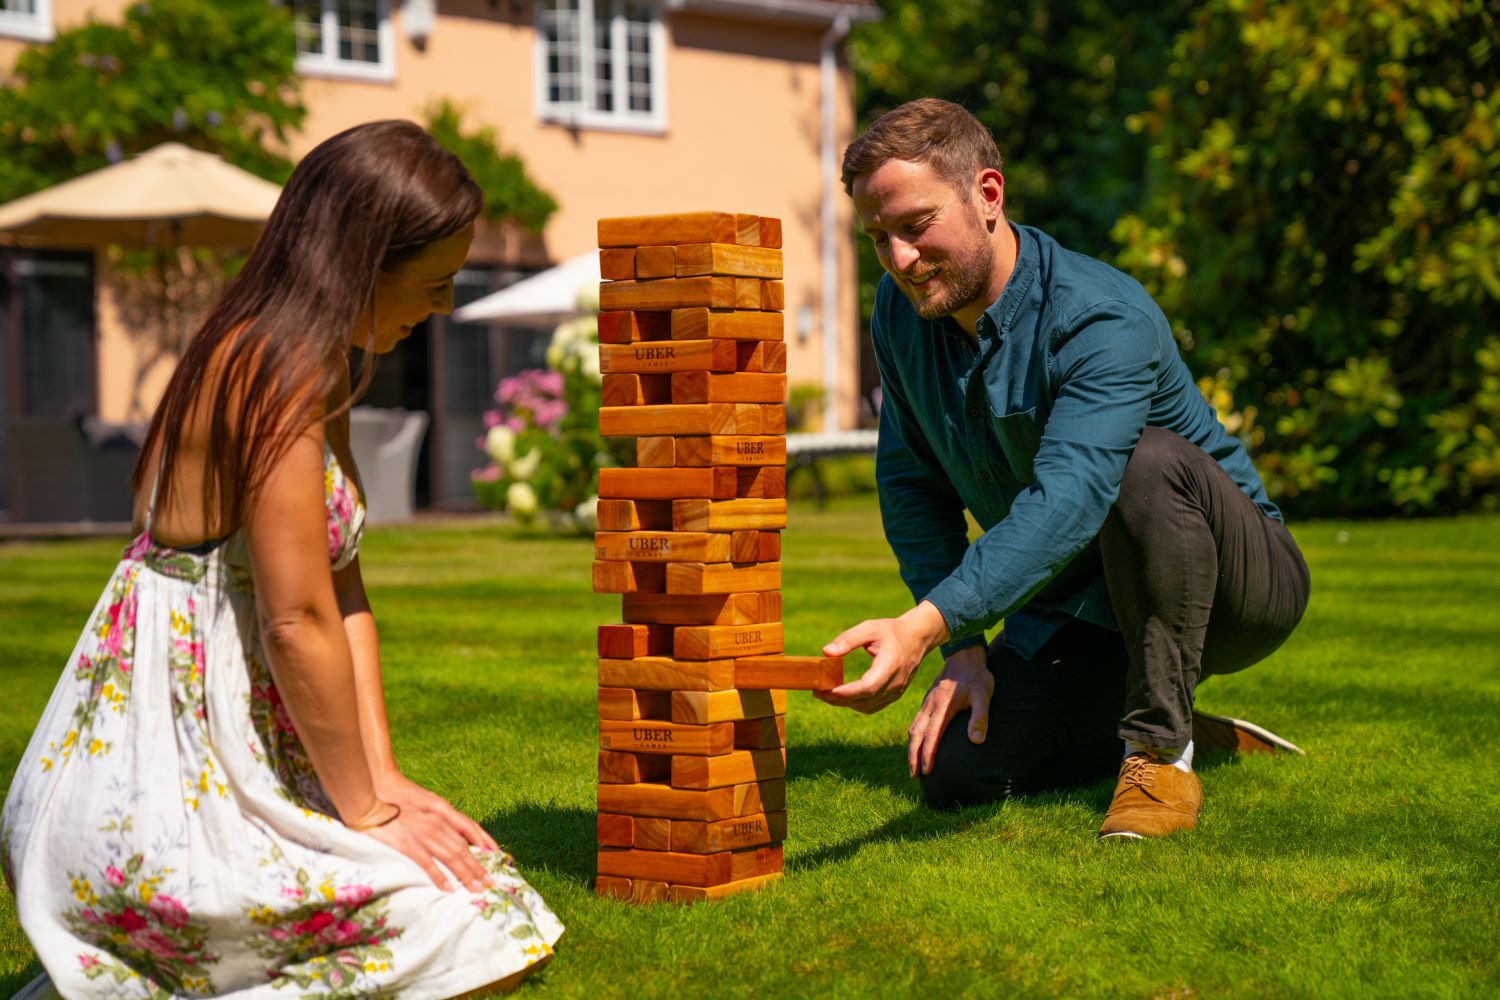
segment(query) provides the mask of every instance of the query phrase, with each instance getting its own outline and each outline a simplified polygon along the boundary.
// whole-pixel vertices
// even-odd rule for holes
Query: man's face
[[[873,240],[880,262],[921,317],[931,319],[952,315],[989,293],[995,255],[975,197],[963,197],[928,165],[890,159],[872,171],[854,179],[852,200],[864,232]]]

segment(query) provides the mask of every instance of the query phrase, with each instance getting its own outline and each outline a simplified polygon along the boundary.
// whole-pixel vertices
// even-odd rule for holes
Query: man
[[[872,337],[884,387],[876,471],[884,529],[917,606],[898,618],[861,622],[824,647],[828,656],[863,647],[875,656],[863,677],[820,696],[830,703],[874,713],[899,699],[924,655],[940,645],[946,662],[909,729],[908,764],[931,806],[949,807],[1064,786],[1118,772],[1117,789],[1099,836],[1149,838],[1195,827],[1202,797],[1192,763],[1195,748],[1301,751],[1265,729],[1192,711],[1199,677],[1247,668],[1279,647],[1302,617],[1310,587],[1306,565],[1240,443],[1228,435],[1194,385],[1161,311],[1139,284],[1104,263],[1067,251],[1038,229],[1010,224],[1004,210],[1002,160],[989,131],[958,105],[926,98],[886,113],[848,148],[843,161],[844,185],[885,269],[872,318]],[[982,630],[1004,618],[1004,633],[987,651]],[[985,531],[967,544],[965,508]]]

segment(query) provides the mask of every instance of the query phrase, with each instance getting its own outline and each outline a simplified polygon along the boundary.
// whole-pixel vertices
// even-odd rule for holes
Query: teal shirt
[[[953,319],[923,320],[888,277],[881,278],[872,319],[872,339],[883,382],[876,474],[884,529],[914,600],[930,600],[942,613],[951,634],[943,655],[983,641],[983,630],[1005,619],[1004,642],[1029,659],[1070,618],[1116,629],[1096,538],[1117,495],[1125,466],[1144,427],[1170,429],[1210,455],[1269,517],[1280,518],[1242,444],[1227,433],[1189,375],[1162,311],[1136,281],[1100,261],[1066,250],[1038,229],[1014,225],[1020,252],[1002,295],[977,322],[977,351]],[[984,531],[972,545],[967,542],[966,508]]]

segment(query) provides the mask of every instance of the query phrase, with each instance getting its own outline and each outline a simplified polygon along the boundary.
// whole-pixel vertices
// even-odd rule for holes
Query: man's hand
[[[842,656],[857,648],[863,648],[875,658],[860,680],[845,684],[826,692],[815,692],[816,697],[830,704],[846,707],[868,714],[879,711],[900,698],[921,661],[930,650],[945,641],[949,634],[943,616],[933,604],[924,601],[898,618],[867,620],[845,631],[822,649],[825,656]]]
[[[986,651],[981,645],[958,650],[946,662],[944,668],[929,690],[917,715],[909,728],[908,762],[910,776],[916,777],[919,765],[922,775],[931,773],[936,748],[944,731],[954,715],[966,708],[972,709],[967,735],[972,743],[983,743],[987,734],[989,704],[994,690],[994,680],[986,665]]]

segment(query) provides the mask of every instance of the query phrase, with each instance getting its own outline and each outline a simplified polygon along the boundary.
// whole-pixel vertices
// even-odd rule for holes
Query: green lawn
[[[1500,518],[1407,522],[1298,525],[1314,578],[1314,602],[1298,634],[1266,664],[1202,686],[1203,708],[1263,721],[1309,750],[1308,758],[1206,762],[1204,818],[1197,833],[1162,842],[1099,845],[1094,839],[1111,784],[949,814],[929,813],[905,774],[904,730],[937,664],[930,659],[905,701],[870,719],[791,694],[786,878],[771,890],[704,906],[633,906],[593,897],[595,724],[594,625],[618,619],[618,597],[590,594],[588,542],[519,536],[489,521],[370,532],[364,568],[381,628],[396,750],[409,773],[449,796],[493,831],[569,926],[555,961],[521,995],[582,997],[837,996],[1399,997],[1495,995],[1500,988],[1500,753]],[[117,541],[0,545],[0,779],[7,783],[59,670],[119,551]],[[795,504],[783,554],[787,651],[807,654],[860,617],[898,613],[909,605],[868,498],[817,509]],[[4,889],[0,888],[0,997],[39,971]]]

